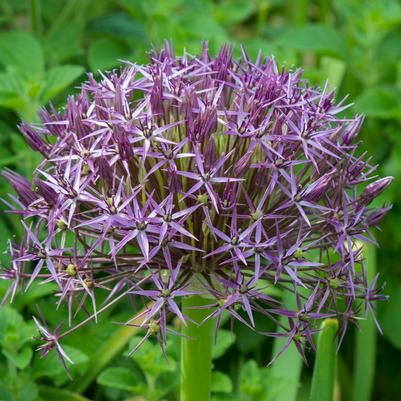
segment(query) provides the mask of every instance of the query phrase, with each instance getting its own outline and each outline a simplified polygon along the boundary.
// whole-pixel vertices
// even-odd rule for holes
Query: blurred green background
[[[38,158],[26,146],[16,127],[21,118],[35,123],[38,110],[52,100],[58,107],[64,103],[67,95],[85,78],[85,71],[109,70],[119,66],[119,59],[145,63],[151,45],[157,46],[165,39],[172,40],[177,55],[185,48],[192,54],[199,53],[201,40],[208,40],[212,54],[224,43],[233,44],[238,55],[242,43],[253,58],[261,48],[264,55],[273,55],[285,68],[302,67],[306,77],[320,87],[328,78],[331,89],[336,87],[338,100],[348,94],[352,113],[363,112],[367,115],[361,136],[375,163],[380,163],[380,175],[395,175],[394,183],[378,203],[393,203],[393,209],[382,225],[384,231],[377,234],[381,249],[370,254],[371,269],[380,271],[390,301],[379,308],[378,314],[384,336],[377,336],[371,322],[361,322],[362,332],[350,330],[340,354],[336,394],[337,400],[368,401],[396,401],[401,399],[401,232],[401,173],[401,0],[295,0],[143,0],[0,0],[0,168],[10,167],[29,177]],[[71,369],[73,381],[68,380],[54,355],[43,361],[33,351],[38,341],[31,339],[36,333],[31,321],[35,303],[40,304],[52,327],[65,311],[55,311],[51,286],[39,286],[24,296],[18,295],[15,304],[0,309],[0,400],[25,401],[121,400],[152,401],[177,399],[178,341],[172,339],[169,349],[170,363],[166,364],[156,346],[150,342],[132,359],[125,358],[129,343],[135,343],[134,330],[111,326],[109,322],[128,318],[128,309],[123,305],[111,311],[96,325],[89,326],[67,340],[66,347],[75,363]],[[273,369],[264,367],[277,343],[237,327],[231,336],[227,327],[221,334],[215,347],[214,400],[263,401],[306,401],[311,377],[310,367],[301,367],[297,354],[289,352]],[[5,252],[7,239],[21,230],[12,217],[3,213],[0,217],[0,261],[5,267],[9,262]],[[1,178],[0,184],[2,197],[10,189]],[[297,396],[285,389],[295,388],[299,379],[301,383]],[[0,295],[6,291],[6,282],[0,284]],[[265,330],[274,330],[268,322]]]

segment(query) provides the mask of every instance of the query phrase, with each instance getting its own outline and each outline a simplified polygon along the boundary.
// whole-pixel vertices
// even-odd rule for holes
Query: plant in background
[[[347,106],[342,102],[335,104],[333,92],[312,87],[302,78],[300,70],[279,70],[274,59],[258,57],[252,62],[244,51],[241,59],[233,60],[231,47],[224,47],[212,59],[205,44],[199,57],[188,54],[178,58],[167,43],[163,50],[151,52],[149,65],[128,64],[122,70],[104,74],[99,82],[90,75],[78,96],[69,98],[64,111],[41,110],[42,125],[21,124],[20,129],[32,148],[43,155],[43,160],[35,170],[32,182],[8,170],[4,174],[17,193],[8,205],[21,219],[25,234],[20,242],[11,241],[12,267],[2,273],[11,283],[9,295],[12,299],[17,284],[27,290],[35,279],[57,284],[57,305],[67,304],[70,329],[51,331],[44,322],[37,322],[44,344],[40,347],[45,355],[54,347],[62,359],[66,356],[59,341],[126,297],[143,299],[145,307],[125,323],[145,329],[143,339],[135,344],[132,353],[150,336],[156,336],[164,352],[168,332],[179,334],[166,324],[175,317],[181,324],[181,400],[209,400],[211,378],[212,338],[224,314],[253,330],[259,331],[254,315],[260,315],[280,326],[280,332],[263,332],[259,334],[286,338],[281,354],[293,341],[303,357],[305,347],[315,348],[312,336],[325,318],[338,319],[340,340],[358,315],[358,306],[364,301],[366,312],[374,312],[374,301],[385,299],[374,281],[367,282],[359,241],[375,243],[369,230],[377,225],[389,208],[373,209],[369,205],[391,183],[392,177],[378,179],[365,154],[360,153],[356,139],[362,122],[362,117],[344,118],[339,115]],[[295,308],[285,309],[279,297],[271,294],[271,286],[295,294]],[[88,302],[92,310],[88,318],[73,326],[73,316],[79,310],[88,308]],[[99,308],[97,299],[101,291],[108,295]]]

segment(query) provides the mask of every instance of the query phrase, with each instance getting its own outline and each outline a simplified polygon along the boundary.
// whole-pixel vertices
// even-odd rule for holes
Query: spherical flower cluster
[[[4,174],[17,193],[8,204],[20,218],[25,232],[20,242],[9,242],[12,266],[2,271],[2,277],[11,280],[7,297],[12,299],[19,284],[27,291],[34,279],[54,282],[58,287],[57,304],[66,303],[71,315],[88,300],[94,308],[91,319],[127,296],[143,298],[147,307],[139,314],[146,338],[154,333],[164,345],[170,326],[166,324],[175,316],[184,326],[188,319],[181,307],[181,298],[197,294],[209,299],[210,318],[216,317],[219,324],[222,313],[227,310],[232,318],[256,330],[255,313],[283,326],[281,333],[260,333],[285,336],[296,343],[301,352],[306,342],[311,343],[319,319],[334,315],[342,322],[340,336],[354,319],[361,300],[365,302],[367,310],[373,310],[372,302],[383,298],[375,283],[367,283],[360,242],[375,242],[368,229],[377,225],[389,208],[373,209],[368,206],[391,182],[391,177],[379,179],[355,140],[363,117],[345,118],[340,113],[348,106],[335,102],[333,91],[311,87],[301,76],[301,70],[280,70],[273,58],[250,60],[244,49],[239,60],[233,60],[231,47],[223,47],[213,59],[205,44],[199,58],[186,54],[177,58],[167,43],[164,49],[150,54],[150,64],[141,66],[129,63],[121,70],[102,74],[97,82],[90,73],[77,97],[70,97],[62,112],[53,107],[40,111],[42,125],[21,124],[20,129],[31,147],[43,155],[43,160],[35,170],[32,182],[7,169]],[[47,345],[45,351],[54,346],[63,354],[58,341],[71,331],[52,333],[44,324],[38,323]],[[297,306],[291,311],[282,305],[280,290],[294,292]],[[98,310],[95,296],[101,291],[108,292],[105,303]],[[282,324],[282,316],[288,319],[288,325]]]

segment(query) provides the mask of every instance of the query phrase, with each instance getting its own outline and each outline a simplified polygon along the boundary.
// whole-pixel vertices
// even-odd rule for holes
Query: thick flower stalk
[[[54,282],[58,288],[57,305],[66,303],[71,316],[89,300],[94,310],[88,321],[127,296],[143,298],[147,306],[140,314],[145,339],[155,334],[164,348],[170,319],[176,317],[183,326],[194,323],[191,312],[182,307],[183,299],[194,296],[204,298],[204,316],[200,324],[213,319],[219,326],[223,311],[227,311],[233,319],[258,331],[254,315],[259,314],[279,324],[279,317],[286,316],[289,322],[277,333],[260,333],[288,337],[287,347],[293,340],[302,354],[306,343],[313,347],[312,335],[324,317],[336,317],[340,323],[339,335],[343,336],[349,323],[354,321],[360,300],[365,300],[366,310],[374,311],[373,302],[384,298],[374,283],[367,283],[360,242],[375,242],[369,230],[377,225],[389,208],[373,209],[368,205],[391,183],[391,177],[378,179],[366,155],[359,150],[357,139],[363,117],[345,118],[340,113],[347,107],[343,102],[335,103],[333,92],[312,87],[301,77],[301,70],[280,70],[273,58],[250,60],[244,50],[239,61],[232,60],[232,49],[225,47],[212,59],[205,44],[200,57],[176,57],[167,43],[164,49],[150,54],[150,64],[141,66],[129,63],[121,70],[103,74],[97,82],[90,73],[77,97],[70,97],[64,109],[41,110],[42,125],[31,126],[23,122],[19,128],[31,147],[43,155],[43,160],[35,170],[32,182],[7,169],[4,174],[18,194],[6,202],[23,223],[24,235],[20,242],[10,241],[12,267],[3,271],[2,277],[11,281],[9,297],[14,297],[17,284],[27,290],[34,280]],[[296,294],[296,310],[284,309],[273,287]],[[71,328],[56,335],[40,327],[42,334],[48,333],[48,341],[62,353],[58,341],[76,328],[70,319]],[[109,292],[105,302],[98,310],[96,296],[101,291]]]

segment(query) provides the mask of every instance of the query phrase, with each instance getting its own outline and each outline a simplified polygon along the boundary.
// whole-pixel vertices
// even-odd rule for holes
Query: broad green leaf
[[[109,387],[129,391],[134,393],[140,389],[143,388],[143,384],[134,373],[134,372],[127,368],[117,367],[113,367],[105,370],[101,373],[97,379],[97,383]]]
[[[29,374],[24,373],[20,374],[19,373],[18,382],[18,388],[19,396],[17,395],[16,399],[18,400],[31,401],[35,401],[37,400],[38,392],[37,384],[33,381]]]
[[[390,65],[396,63],[401,57],[401,46],[398,45],[401,43],[401,34],[398,32],[390,32],[383,40],[380,45],[377,51],[377,59],[384,64]]]
[[[88,58],[90,67],[93,71],[101,70],[116,66],[120,63],[118,60],[123,58],[127,56],[127,51],[124,46],[121,45],[117,42],[106,39],[102,39],[94,42],[91,46],[89,50]]]
[[[12,66],[16,68],[20,74],[32,80],[41,76],[44,71],[44,58],[42,48],[38,40],[32,35],[28,33],[20,31],[12,31],[0,33],[0,63],[6,66]]]
[[[83,39],[83,21],[75,21],[69,20],[63,24],[55,27],[56,29],[43,41],[43,45],[46,58],[50,65],[59,64],[65,60],[83,53],[82,43]]]
[[[53,293],[57,290],[58,286],[54,283],[39,283],[35,282],[30,286],[29,291],[25,292],[22,291],[17,293],[15,300],[13,301],[13,305],[16,309],[20,309],[26,306],[34,304],[37,299]]]
[[[96,378],[100,371],[109,364],[109,362],[125,348],[130,340],[137,332],[139,328],[132,326],[123,326],[117,330],[108,338],[104,340],[97,350],[91,357],[86,370],[82,375],[71,383],[70,389],[80,392],[84,392]],[[89,333],[89,335],[94,335],[94,333]]]
[[[235,342],[236,337],[235,334],[228,330],[227,330],[222,329],[218,331],[217,338],[212,350],[212,359],[216,359],[222,356]]]
[[[333,4],[337,12],[341,17],[345,17],[345,24],[347,28],[347,33],[359,42],[363,47],[367,48],[376,47],[389,30],[401,24],[401,6],[397,0],[381,0],[361,1],[335,0]]]
[[[196,38],[201,38],[212,39],[223,42],[229,39],[224,28],[208,15],[199,15],[196,19],[192,19],[188,18],[181,21],[183,27],[187,33],[192,35]]]
[[[312,382],[310,397],[310,401],[333,401],[335,379],[336,375],[337,361],[336,347],[337,347],[336,335],[338,328],[338,321],[335,319],[327,319],[323,321],[319,335],[316,358],[313,371]]]
[[[22,118],[33,123],[37,118],[37,110],[39,109],[40,105],[37,97],[42,87],[43,81],[39,76],[35,81],[32,76],[24,77],[22,72],[19,71],[15,66],[7,65],[6,72],[0,73],[0,106],[6,107],[12,109]]]
[[[394,176],[394,181],[391,186],[370,204],[374,207],[381,207],[385,203],[391,204],[399,199],[401,195],[401,147],[398,145],[392,147],[390,154],[388,154],[385,162],[382,166],[382,170],[384,175],[389,175]],[[392,143],[396,143],[400,140],[398,138]],[[387,288],[385,292],[387,293]]]
[[[255,2],[246,0],[224,0],[215,3],[213,9],[213,13],[217,21],[228,26],[239,23],[249,18],[256,10],[256,6]]]
[[[37,385],[32,380],[29,374],[25,372],[21,372],[16,376],[3,376],[0,380],[0,401],[37,401],[38,393]]]
[[[186,5],[192,8],[195,3],[196,5],[196,0],[189,2],[184,1],[186,0],[171,0],[167,2],[164,0],[153,0],[152,2],[142,1],[134,2],[130,0],[120,0],[119,2],[125,6],[129,10],[133,13],[135,8],[143,14],[149,17],[169,17],[173,13],[178,11],[180,6],[181,7]],[[205,6],[207,5],[207,0],[204,0]]]
[[[11,350],[3,349],[3,354],[19,369],[25,369],[29,364],[32,358],[33,352],[31,346],[25,346],[21,351],[17,352],[13,350]]]
[[[162,373],[161,375],[157,377],[156,385],[158,393],[159,394],[161,399],[165,399],[163,397],[171,392],[176,390],[179,388],[180,382],[180,376],[178,370],[174,372]],[[151,380],[154,379],[153,377]]]
[[[257,399],[256,397],[263,393],[263,385],[262,381],[263,379],[261,371],[255,361],[251,359],[243,364],[241,368],[240,379],[240,392],[249,396],[253,398],[250,399]]]
[[[49,400],[56,401],[90,401],[89,399],[77,393],[72,392],[64,389],[47,386],[41,385],[39,388],[39,401],[51,401]]]
[[[232,391],[232,384],[231,380],[229,376],[221,372],[217,371],[213,371],[212,373],[211,386],[211,390],[212,392],[225,393],[231,393]]]
[[[13,350],[17,351],[19,349],[25,344],[32,339],[32,337],[36,332],[35,328],[30,323],[29,325],[25,323],[21,315],[10,306],[5,306],[0,309],[0,344],[9,351]]]
[[[376,24],[380,29],[388,30],[394,27],[401,25],[401,6],[399,1],[389,0],[376,1],[374,7],[372,7],[371,13],[372,21],[376,22]]]
[[[322,73],[324,82],[327,80],[329,85],[329,90],[333,90],[339,88],[343,79],[346,69],[346,64],[341,60],[331,57],[325,56],[320,59],[320,69]]]
[[[377,87],[375,88],[369,88],[366,90],[356,99],[355,104],[356,109],[365,113],[370,117],[389,119],[400,117],[401,101],[401,93],[396,91],[392,88],[387,88]]]
[[[49,69],[46,73],[46,80],[41,95],[41,101],[45,103],[69,85],[75,80],[82,74],[84,70],[82,66],[74,65],[65,65],[61,66],[57,66]]]
[[[57,384],[62,384],[68,381],[68,377],[60,360],[56,352],[52,351],[49,355],[43,358],[36,354],[33,364],[33,372],[35,378],[48,377]],[[79,349],[68,345],[62,345],[64,350],[74,363],[67,366],[73,376],[77,374],[81,373],[85,370],[88,359],[87,355]]]
[[[277,42],[283,46],[291,47],[299,51],[312,52],[340,57],[345,57],[347,50],[343,39],[335,29],[330,27],[318,24],[307,24],[302,26],[289,28],[289,29],[281,34],[277,40]]]
[[[0,72],[0,106],[6,107],[11,109],[18,110],[24,108],[26,100],[24,94],[26,90],[24,85],[26,82],[18,73],[13,67],[9,67],[6,72]]]
[[[241,324],[235,327],[236,339],[236,345],[242,353],[247,353],[251,351],[257,351],[264,341],[266,341],[266,337],[256,332]],[[254,314],[254,318],[256,327],[258,327],[259,331],[263,331],[267,332],[272,331],[276,328],[271,321],[260,314]]]
[[[131,0],[117,0],[117,3],[129,14],[136,19],[140,19],[141,17],[143,18],[142,2],[140,3],[139,4]],[[170,3],[171,2],[167,3],[170,4]]]
[[[176,362],[170,357],[167,363],[164,357],[160,348],[159,344],[156,344],[150,341],[145,341],[136,351],[132,357],[139,365],[145,373],[155,377],[164,372],[174,372],[176,368]],[[129,346],[130,351],[135,348],[141,340],[141,337],[137,336],[130,341]]]
[[[401,284],[393,281],[390,285],[386,286],[386,293],[389,297],[390,301],[386,303],[381,307],[380,323],[382,327],[384,335],[394,347],[401,350],[401,319],[395,318],[398,317],[401,309]],[[399,224],[396,225],[399,227]]]
[[[92,20],[87,27],[88,31],[93,34],[118,40],[128,40],[133,37],[137,43],[146,41],[146,34],[143,25],[139,20],[135,20],[128,15],[121,13],[113,13],[104,15]]]

